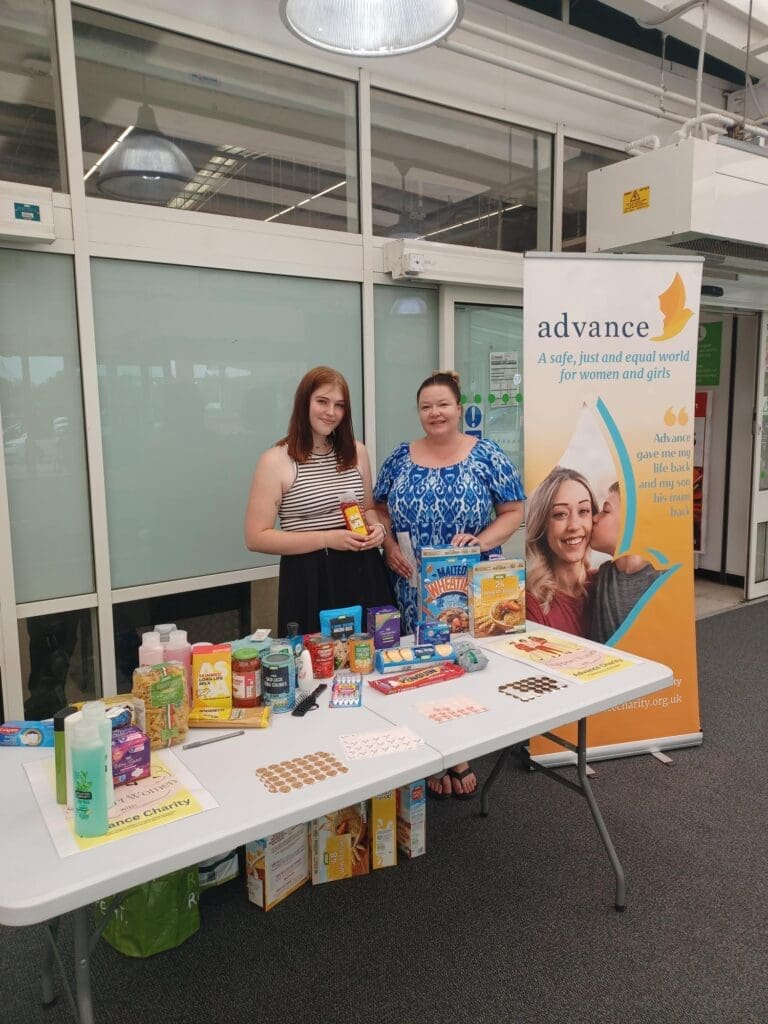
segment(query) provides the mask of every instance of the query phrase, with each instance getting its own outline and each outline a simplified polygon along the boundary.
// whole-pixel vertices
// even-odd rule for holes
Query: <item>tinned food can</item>
[[[373,670],[374,647],[372,635],[365,633],[359,633],[350,635],[348,642],[350,671],[366,674]]]
[[[291,711],[295,702],[295,666],[293,656],[281,653],[269,653],[264,656],[261,663],[263,700],[265,705],[271,708],[272,713],[283,713]]]
[[[325,679],[332,678],[334,674],[334,641],[329,637],[318,632],[305,638],[305,644],[310,654],[314,679]]]

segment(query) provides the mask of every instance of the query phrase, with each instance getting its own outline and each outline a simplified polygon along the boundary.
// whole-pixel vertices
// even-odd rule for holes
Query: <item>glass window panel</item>
[[[398,238],[424,238],[441,242],[512,251],[550,249],[551,162],[552,136],[471,114],[377,90],[371,90],[373,207],[373,234]]]
[[[94,587],[79,356],[72,259],[66,255],[0,250],[0,403],[9,498],[16,598],[19,603],[92,592]]]
[[[523,373],[522,310],[515,307],[456,303],[455,308],[455,365],[460,375],[465,417],[464,430],[477,428],[482,435],[496,441],[523,474]],[[477,407],[475,412],[470,412],[470,406]]]
[[[355,84],[80,8],[74,8],[75,43],[86,188],[89,195],[119,198],[202,212],[350,232],[358,231],[358,197]],[[116,177],[117,164],[135,158],[133,175]]]
[[[19,622],[19,635],[21,658],[25,717],[31,721],[48,717],[71,702],[95,698],[101,695],[101,683],[98,668],[98,634],[95,608],[37,616]]]
[[[117,689],[120,693],[130,692],[132,684],[132,674],[138,663],[138,652],[142,633],[153,629],[156,623],[173,623],[180,629],[187,631],[189,642],[229,642],[250,633],[250,584],[243,583],[122,603],[113,606]]]
[[[51,188],[60,191],[67,187],[57,124],[57,113],[60,109],[57,72],[52,57],[54,48],[53,4],[48,0],[0,0],[0,179]]]
[[[374,289],[376,392],[376,416],[377,462],[379,467],[385,458],[400,442],[421,436],[422,431],[416,409],[416,389],[423,379],[438,369],[438,293],[434,290],[384,285],[377,285]]]
[[[754,583],[764,582],[768,577],[768,522],[759,522],[756,527],[756,547],[755,566]]]
[[[764,358],[762,388],[762,406],[760,416],[760,458],[758,487],[760,491],[768,490],[768,341],[764,345]]]
[[[302,374],[319,363],[338,367],[350,384],[356,434],[362,436],[362,379],[360,289],[358,284],[98,259],[93,261],[94,303],[113,587],[122,587],[226,571],[275,562],[275,556],[250,555],[243,545],[243,515],[252,473],[259,454],[286,433],[295,388]]]
[[[566,139],[564,146],[562,234],[562,251],[586,251],[587,174],[591,171],[626,159],[626,153],[578,141]]]

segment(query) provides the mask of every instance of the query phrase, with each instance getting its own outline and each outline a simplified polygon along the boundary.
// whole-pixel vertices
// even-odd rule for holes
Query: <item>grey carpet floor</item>
[[[102,942],[93,959],[97,1024],[191,1024],[210,1021],[408,1024],[766,1024],[768,1016],[766,825],[768,818],[768,761],[765,746],[768,604],[760,602],[701,622],[698,643],[704,746],[676,752],[670,768],[647,756],[600,763],[594,787],[628,877],[628,910],[622,915],[613,910],[613,877],[582,800],[544,777],[508,767],[494,789],[490,818],[479,819],[476,802],[429,803],[427,856],[359,879],[301,890],[267,915],[248,903],[240,879],[202,895],[202,930],[179,949],[141,962],[122,957]],[[0,1021],[4,1024],[61,1024],[71,1021],[63,995],[54,1007],[41,1009],[36,969],[42,945],[42,928],[0,929]],[[476,762],[482,779],[489,772],[493,758]],[[69,936],[64,932],[65,955],[71,959]]]

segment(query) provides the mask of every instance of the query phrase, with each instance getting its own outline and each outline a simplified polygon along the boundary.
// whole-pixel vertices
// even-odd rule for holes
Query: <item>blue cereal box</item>
[[[469,574],[472,567],[480,561],[481,553],[479,546],[468,546],[463,548],[449,547],[427,547],[422,549],[419,582],[419,619],[423,622],[436,622],[446,624],[452,634],[467,632],[469,628],[468,589]]]

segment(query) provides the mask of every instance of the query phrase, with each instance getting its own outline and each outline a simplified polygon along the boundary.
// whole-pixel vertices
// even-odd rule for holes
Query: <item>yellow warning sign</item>
[[[650,206],[650,186],[645,186],[623,193],[623,213],[628,213],[647,208]]]

